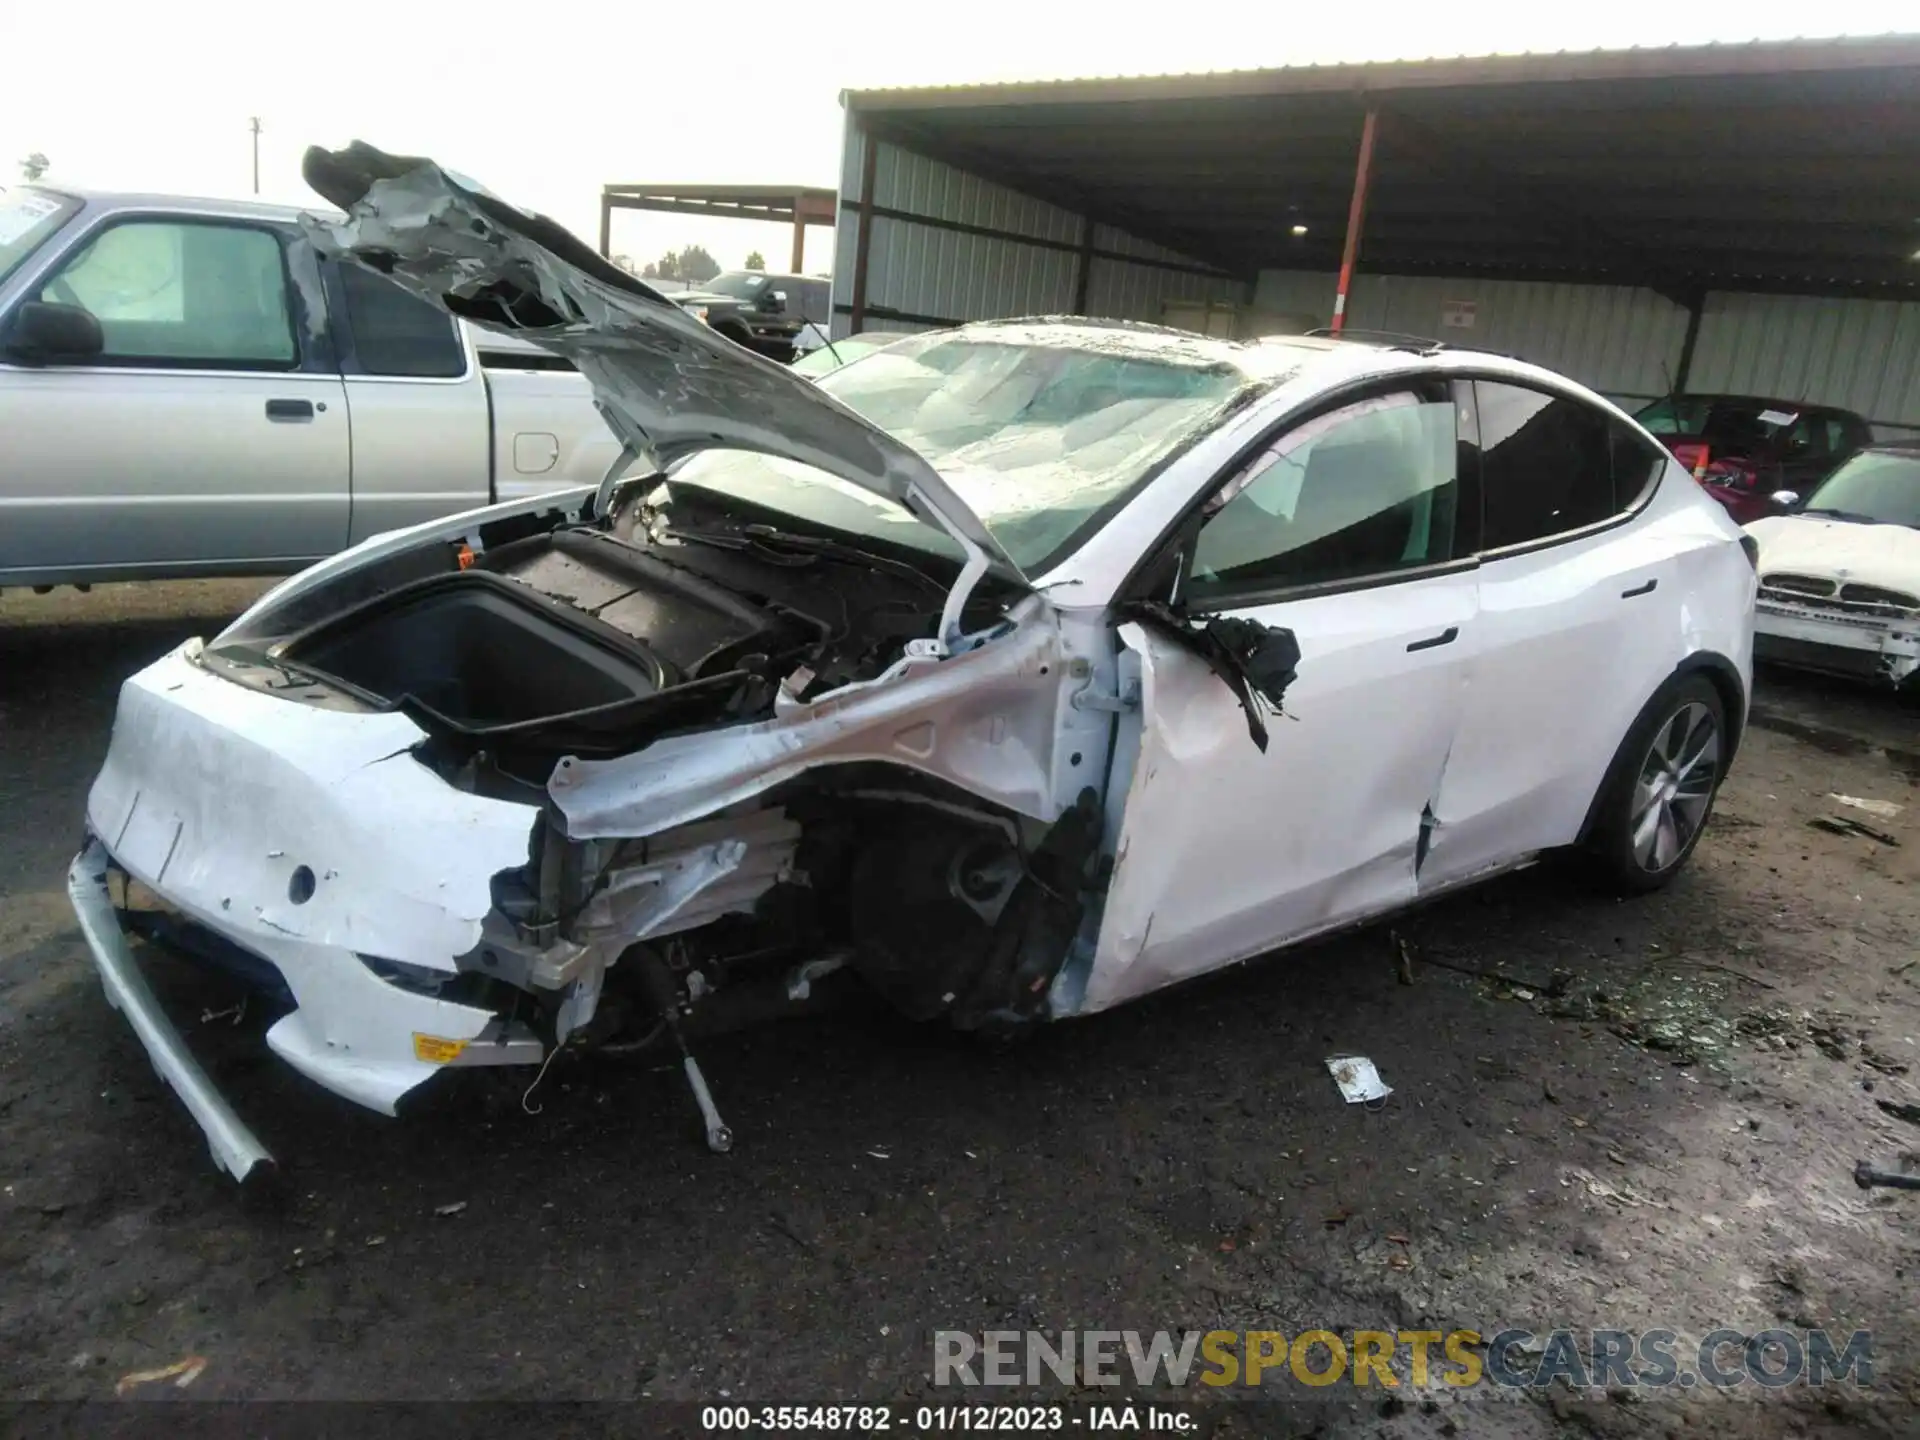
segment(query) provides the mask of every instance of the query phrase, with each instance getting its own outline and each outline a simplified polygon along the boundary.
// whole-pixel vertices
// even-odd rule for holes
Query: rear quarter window
[[[1572,398],[1501,382],[1475,381],[1484,512],[1483,549],[1496,550],[1562,535],[1605,520],[1617,513],[1614,484],[1614,444],[1611,418],[1598,408]]]

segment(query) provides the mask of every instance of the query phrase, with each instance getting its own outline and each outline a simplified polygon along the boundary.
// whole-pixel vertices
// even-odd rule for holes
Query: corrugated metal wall
[[[1073,312],[1085,221],[1073,211],[1029,197],[882,141],[876,150],[865,300],[870,324],[882,327]],[[1196,262],[1103,224],[1095,226],[1087,283],[1087,310],[1094,315],[1158,321],[1168,301],[1220,299],[1245,302],[1248,287],[1240,280],[1206,273]],[[850,126],[843,157],[833,285],[834,334],[846,334],[853,297],[862,174],[866,138]]]
[[[1460,344],[1514,355],[1553,369],[1623,402],[1656,398],[1668,391],[1685,333],[1688,312],[1652,291],[1638,288],[1521,281],[1373,275],[1356,274],[1347,309],[1350,327],[1447,338]],[[1315,316],[1324,325],[1335,292],[1336,278],[1332,273],[1269,271],[1260,274],[1254,309],[1260,314]],[[1448,326],[1446,320],[1469,312],[1473,323],[1466,327]]]
[[[866,299],[869,328],[909,330],[968,320],[1073,311],[1086,220],[1078,214],[881,141],[876,152]],[[1523,281],[1375,275],[1362,270],[1355,278],[1348,314],[1352,327],[1449,337],[1463,344],[1513,354],[1567,374],[1630,407],[1667,392],[1679,363],[1687,322],[1686,310],[1648,289]],[[1920,304],[1715,292],[1707,297],[1687,385],[1689,391],[1750,393],[1838,405],[1858,411],[1889,435],[1920,430]],[[1110,225],[1095,224],[1085,306],[1090,315],[1150,321],[1205,314],[1206,304],[1240,305],[1256,331],[1326,324],[1336,284],[1332,273],[1264,270],[1252,287]],[[846,335],[853,292],[865,137],[849,124],[843,155],[833,290],[835,336]],[[1445,324],[1471,309],[1471,326]]]
[[[1715,292],[1707,298],[1688,383],[1690,391],[1748,393],[1842,406],[1866,417],[1886,434],[1909,434],[1920,427],[1920,303]]]

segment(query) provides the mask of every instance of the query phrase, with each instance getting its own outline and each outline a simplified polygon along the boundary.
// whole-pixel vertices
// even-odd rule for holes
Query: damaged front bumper
[[[107,879],[110,860],[97,840],[90,842],[69,868],[68,885],[70,900],[110,1004],[125,1016],[160,1076],[175,1093],[204,1132],[215,1161],[237,1181],[246,1181],[258,1167],[272,1164],[272,1156],[227,1103],[185,1045],[183,1039],[155,998],[119,925],[109,894]]]
[[[1808,605],[1762,596],[1755,606],[1755,655],[1759,660],[1852,677],[1897,687],[1906,684],[1920,668],[1920,611],[1896,616],[1878,612],[1880,607],[1857,606],[1844,611],[1838,602]]]
[[[410,753],[424,735],[403,715],[323,709],[236,685],[203,669],[193,641],[124,683],[107,760],[88,797],[88,843],[70,871],[70,898],[111,1000],[126,1015],[155,1065],[200,1123],[221,1166],[242,1179],[268,1156],[216,1092],[147,988],[107,887],[112,871],[153,893],[171,919],[272,968],[295,1006],[267,1030],[268,1045],[293,1067],[334,1094],[391,1115],[401,1097],[448,1066],[539,1063],[547,1049],[523,1024],[506,1025],[492,1010],[432,993],[478,945],[492,906],[492,878],[527,864],[537,810],[467,794],[450,787]]]

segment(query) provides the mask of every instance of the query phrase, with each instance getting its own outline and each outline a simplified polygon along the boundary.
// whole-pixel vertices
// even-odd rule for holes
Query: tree
[[[761,252],[756,249],[749,253],[745,261],[744,268],[751,271],[766,271],[766,261]]]
[[[663,278],[658,264],[654,262],[646,262],[640,273],[642,278],[653,279]]]
[[[26,181],[31,182],[38,181],[47,171],[50,163],[44,153],[35,151],[19,162],[19,166]]]
[[[704,247],[697,245],[688,245],[678,254],[679,278],[692,283],[698,283],[711,279],[721,273],[721,268]]]
[[[691,283],[704,282],[719,274],[721,268],[704,248],[694,243],[677,252],[669,251],[656,263],[650,263],[642,273],[647,277]]]
[[[617,268],[630,274],[635,273],[635,269],[631,256],[624,254],[617,254],[611,257],[611,263]]]

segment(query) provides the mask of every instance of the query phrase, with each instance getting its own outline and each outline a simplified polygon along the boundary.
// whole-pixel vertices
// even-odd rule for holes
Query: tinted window
[[[1607,519],[1615,513],[1609,416],[1579,401],[1507,384],[1479,381],[1475,382],[1480,443],[1484,525],[1483,549],[1491,550],[1560,534]]]
[[[1629,425],[1610,418],[1608,423],[1611,437],[1614,504],[1615,513],[1635,507],[1660,479],[1672,457],[1664,448],[1651,442]]]
[[[348,329],[360,372],[371,375],[417,377],[454,377],[465,372],[465,360],[452,317],[364,266],[348,263],[340,266]]]
[[[1312,419],[1289,431],[1245,467],[1213,500],[1198,538],[1187,593],[1190,599],[1221,591],[1269,589],[1366,577],[1452,559],[1459,490],[1452,398],[1401,392],[1362,401]]]
[[[291,368],[296,356],[281,243],[273,233],[259,228],[170,221],[135,221],[114,225],[96,236],[41,286],[38,299],[84,307],[100,321],[104,339],[102,360],[248,368]]]

